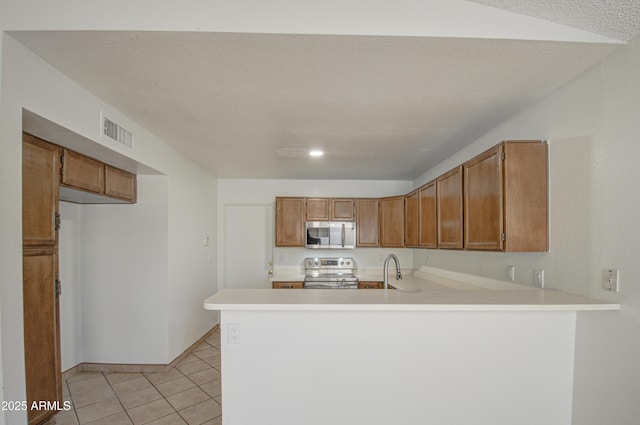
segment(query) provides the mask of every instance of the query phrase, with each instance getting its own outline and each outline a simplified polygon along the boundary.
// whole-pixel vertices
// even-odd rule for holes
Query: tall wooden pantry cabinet
[[[56,413],[56,410],[46,410],[30,409],[33,402],[47,401],[62,404],[62,384],[60,354],[58,258],[58,231],[59,225],[58,200],[58,181],[60,177],[60,154],[57,147],[26,134],[23,137],[22,196],[23,202],[23,292],[25,365],[28,412],[28,421],[30,425],[43,423]]]

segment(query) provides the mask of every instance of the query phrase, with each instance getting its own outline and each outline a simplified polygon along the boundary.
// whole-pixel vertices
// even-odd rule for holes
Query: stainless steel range
[[[311,289],[358,289],[358,280],[354,273],[355,265],[355,261],[351,258],[305,258],[305,269],[304,288]]]

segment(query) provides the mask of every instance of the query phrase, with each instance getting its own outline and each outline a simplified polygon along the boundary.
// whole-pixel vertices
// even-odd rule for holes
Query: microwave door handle
[[[345,240],[346,234],[345,229],[345,225],[343,222],[342,227],[342,245],[343,249],[345,245]]]

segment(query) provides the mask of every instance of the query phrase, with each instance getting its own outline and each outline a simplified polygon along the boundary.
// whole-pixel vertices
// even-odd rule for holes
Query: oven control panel
[[[355,266],[355,261],[351,258],[320,258],[317,257],[313,258],[305,258],[305,269],[353,269]]]

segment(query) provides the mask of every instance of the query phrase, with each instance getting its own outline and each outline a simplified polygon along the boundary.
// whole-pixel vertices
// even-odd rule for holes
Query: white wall
[[[22,112],[24,108],[64,128],[71,130],[91,143],[113,150],[165,175],[167,177],[141,177],[139,204],[118,208],[108,205],[82,208],[82,252],[87,261],[78,280],[84,302],[90,303],[92,308],[81,310],[84,326],[82,330],[83,352],[83,362],[90,355],[93,361],[137,363],[168,363],[216,323],[216,317],[200,310],[203,294],[209,295],[216,282],[215,245],[211,248],[212,264],[199,261],[203,254],[200,235],[195,242],[191,236],[195,233],[214,233],[216,218],[216,180],[147,131],[93,96],[43,62],[5,33],[2,39],[0,118],[0,189],[3,220],[0,224],[0,240],[2,280],[0,299],[4,399],[9,400],[25,400],[22,327],[14,325],[22,322],[21,159]],[[100,138],[99,131],[100,111],[104,111],[136,134],[136,152],[130,152]],[[124,266],[109,266],[90,252],[104,253],[125,262]],[[5,412],[7,423],[25,424],[25,412]],[[72,364],[80,354],[72,350],[66,360]],[[144,254],[131,259],[128,255],[133,251]],[[104,350],[111,350],[112,357],[103,357]],[[121,307],[120,311],[113,311],[114,303]],[[97,222],[115,227],[98,227]],[[99,275],[87,272],[91,270],[100,271]],[[122,249],[128,241],[130,250]],[[92,285],[93,291],[83,291]]]
[[[169,359],[173,360],[217,323],[217,314],[202,309],[202,301],[217,290],[216,209],[216,179],[182,157],[172,162],[169,172],[169,188],[170,196],[168,222],[169,236],[169,276],[168,299],[169,339]],[[203,246],[203,240],[206,236],[210,237],[209,246]]]
[[[168,241],[167,216],[168,185],[166,176],[140,176],[138,180],[138,203],[128,205],[82,205],[82,233],[81,280],[83,361],[97,363],[168,363],[168,291],[167,287]]]
[[[82,205],[66,202],[59,202],[59,212],[61,216],[61,226],[58,234],[59,240],[59,278],[62,283],[62,294],[59,301],[60,324],[61,362],[63,372],[83,362],[83,338],[82,333],[83,327],[82,308],[82,257],[83,253],[82,240]]]
[[[640,52],[640,39],[635,39],[630,44],[524,113],[520,114],[482,137],[465,149],[416,180],[416,187],[504,139],[548,139],[550,143],[550,252],[535,254],[510,254],[415,250],[414,263],[417,268],[429,255],[433,266],[504,279],[506,265],[515,264],[517,281],[532,283],[532,269],[544,268],[547,287],[622,303],[622,311],[601,314],[583,313],[578,314],[574,398],[574,423],[581,425],[611,423],[624,424],[637,423],[640,413],[637,395],[640,391],[640,283],[638,256],[640,250],[640,198],[637,185],[637,160],[640,156]],[[603,268],[619,268],[622,290],[618,295],[601,290]]]

